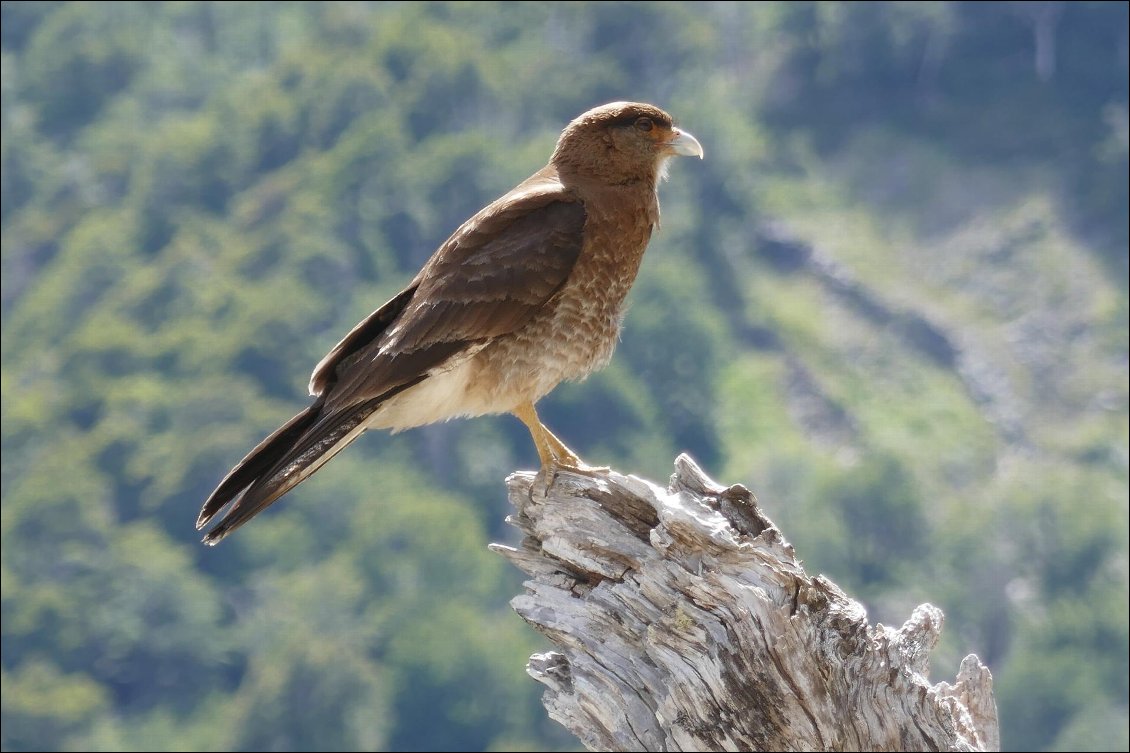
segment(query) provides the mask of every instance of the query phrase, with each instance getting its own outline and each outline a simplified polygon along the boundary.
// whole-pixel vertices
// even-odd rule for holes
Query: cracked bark
[[[612,472],[590,476],[561,471],[550,486],[532,473],[516,473],[506,481],[516,513],[507,519],[526,535],[520,547],[491,546],[529,575],[525,593],[512,599],[513,608],[556,647],[531,658],[526,671],[547,687],[542,700],[549,713],[592,750],[688,751],[693,750],[998,750],[999,740],[990,673],[973,654],[964,658],[954,684],[927,682],[928,660],[942,627],[943,612],[928,604],[919,605],[901,629],[869,624],[864,609],[827,578],[806,574],[794,551],[743,486],[718,486],[683,454],[667,490],[641,479]]]

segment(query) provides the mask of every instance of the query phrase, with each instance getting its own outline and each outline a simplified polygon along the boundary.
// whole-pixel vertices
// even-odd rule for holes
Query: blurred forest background
[[[1006,750],[1127,750],[1128,418],[1128,5],[1122,2],[394,3],[2,3],[2,750],[518,750],[578,747],[544,712],[523,663],[545,645],[506,605],[522,581],[486,544],[512,540],[502,479],[537,462],[527,431],[510,416],[457,422],[397,435],[369,434],[282,503],[214,550],[199,545],[193,517],[216,482],[259,439],[306,405],[305,382],[316,361],[356,322],[398,289],[463,219],[545,163],[562,126],[588,107],[622,98],[666,107],[706,148],[706,161],[676,161],[661,192],[665,220],[646,257],[617,354],[609,369],[544,401],[544,419],[587,460],[663,482],[678,451],[689,451],[719,482],[749,485],[813,572],[823,572],[865,602],[872,619],[898,625],[924,600],[948,616],[933,679],[953,678],[962,654],[976,651],[993,669]]]

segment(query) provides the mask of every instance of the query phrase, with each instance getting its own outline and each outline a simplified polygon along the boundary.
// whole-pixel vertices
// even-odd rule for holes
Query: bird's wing
[[[317,366],[310,382],[317,401],[257,446],[233,470],[206,501],[196,524],[201,529],[234,500],[222,520],[204,539],[213,545],[308,477],[360,434],[368,417],[389,398],[427,378],[431,371],[490,338],[517,330],[562,287],[577,260],[583,244],[585,209],[549,175],[531,179],[469,220],[436,253],[416,278],[400,293],[355,327]]]
[[[366,402],[423,377],[449,359],[485,341],[517,330],[564,285],[581,252],[586,215],[584,206],[565,192],[556,181],[526,182],[470,219],[442,246],[403,292],[355,328],[316,369],[310,385],[326,392],[328,408]]]
[[[416,288],[415,284],[411,284],[359,323],[318,363],[313,372],[309,384],[309,391],[312,396],[321,396],[332,382],[336,380],[336,372],[344,361],[378,339],[402,311],[415,292]]]

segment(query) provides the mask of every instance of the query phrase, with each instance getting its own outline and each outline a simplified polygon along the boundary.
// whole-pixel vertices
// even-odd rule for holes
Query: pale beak
[[[668,150],[677,155],[684,156],[696,156],[701,159],[704,158],[704,152],[702,146],[694,136],[675,127],[672,131],[674,138],[667,142],[666,146]]]

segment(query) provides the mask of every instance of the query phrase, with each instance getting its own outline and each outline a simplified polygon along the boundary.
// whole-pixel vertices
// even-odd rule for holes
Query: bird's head
[[[551,160],[563,178],[584,177],[615,185],[647,181],[654,184],[664,174],[667,161],[672,156],[703,156],[703,149],[695,137],[675,127],[671,116],[659,108],[648,104],[628,102],[615,102],[592,109],[573,120],[562,132]]]

